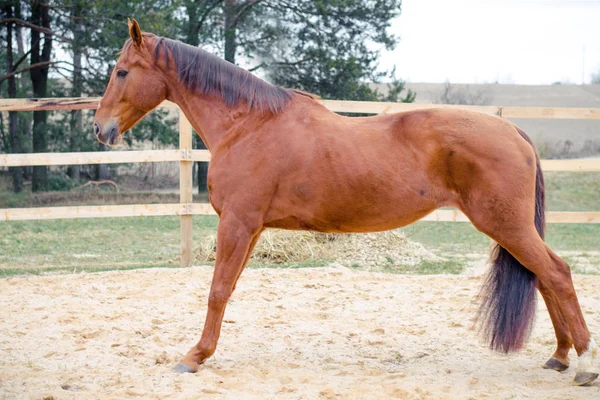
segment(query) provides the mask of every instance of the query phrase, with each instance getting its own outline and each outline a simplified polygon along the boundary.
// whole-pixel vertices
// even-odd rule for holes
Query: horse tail
[[[478,317],[481,324],[481,330],[488,341],[492,350],[507,352],[518,350],[522,348],[532,330],[535,313],[537,296],[536,292],[537,282],[536,276],[526,268],[505,249],[499,245],[495,245],[491,254],[491,269],[484,282],[480,296],[483,300],[479,310]],[[543,240],[545,231],[545,202],[544,181],[539,158],[536,151],[535,223],[536,229]],[[529,137],[521,130],[517,128],[520,135],[536,150]]]

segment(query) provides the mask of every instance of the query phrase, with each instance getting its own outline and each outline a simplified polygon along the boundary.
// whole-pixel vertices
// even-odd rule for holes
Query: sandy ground
[[[169,399],[377,399],[381,398],[424,399],[600,399],[600,384],[580,388],[572,386],[573,367],[562,374],[539,367],[554,350],[554,335],[541,300],[535,330],[525,351],[507,356],[489,352],[472,328],[476,305],[473,301],[481,282],[481,276],[406,276],[357,271],[335,266],[315,269],[250,269],[244,273],[226,314],[218,352],[196,374],[176,375],[169,369],[200,337],[212,268],[157,269],[87,274],[17,277],[0,280],[0,399],[164,398]],[[590,330],[600,335],[600,277],[578,276],[574,277]]]

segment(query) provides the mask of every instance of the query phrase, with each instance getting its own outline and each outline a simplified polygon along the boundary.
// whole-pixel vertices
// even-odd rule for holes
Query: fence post
[[[192,141],[192,128],[190,123],[180,108],[179,113],[179,146],[181,155],[180,166],[180,203],[185,204],[189,204],[193,202],[192,182],[193,182],[193,163],[191,159]],[[181,215],[180,220],[181,250],[181,267],[191,267],[193,260],[192,219],[192,214]],[[188,207],[184,207],[184,211],[188,211]]]

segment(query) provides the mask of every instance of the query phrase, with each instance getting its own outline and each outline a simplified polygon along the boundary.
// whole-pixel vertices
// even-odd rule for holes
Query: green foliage
[[[253,15],[264,15],[268,18],[248,18],[247,25],[251,26],[255,37],[268,36],[268,45],[252,39],[245,53],[255,54],[263,64],[267,75],[276,83],[284,86],[295,87],[318,94],[325,98],[355,100],[384,100],[384,97],[368,86],[366,82],[376,82],[385,77],[393,78],[393,95],[397,100],[404,84],[387,71],[378,71],[379,49],[393,50],[398,39],[387,32],[392,19],[400,15],[401,2],[396,0],[366,1],[343,0],[337,1],[321,1],[301,0],[291,4],[285,1],[268,1],[257,6]],[[412,100],[410,95],[400,100]]]
[[[227,7],[224,2],[212,0],[185,0],[182,24],[185,39],[191,44],[205,44],[235,63],[241,57],[255,65],[254,69],[278,85],[297,88],[320,95],[325,98],[354,100],[401,101],[410,102],[414,100],[414,94],[399,95],[404,90],[403,82],[395,78],[393,71],[378,71],[379,51],[383,49],[392,50],[399,40],[388,32],[392,20],[401,14],[401,0],[369,0],[365,1],[349,0],[298,0],[293,2],[285,0],[242,1],[230,0]],[[392,79],[390,95],[385,96],[368,86],[367,82],[377,82],[384,78]]]
[[[164,145],[176,145],[178,142],[179,136],[177,128],[177,118],[173,117],[169,118],[168,110],[164,109],[156,109],[135,126],[128,135],[124,135],[124,139],[129,145],[135,140],[140,141],[154,141]]]
[[[65,174],[60,172],[49,173],[48,182],[48,191],[68,191],[79,184],[79,182],[75,181],[70,178]]]

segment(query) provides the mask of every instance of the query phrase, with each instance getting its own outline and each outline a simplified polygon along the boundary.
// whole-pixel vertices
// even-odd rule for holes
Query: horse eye
[[[122,78],[124,78],[128,73],[128,71],[122,70],[118,70],[117,73],[117,77]]]

